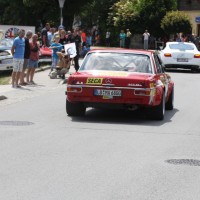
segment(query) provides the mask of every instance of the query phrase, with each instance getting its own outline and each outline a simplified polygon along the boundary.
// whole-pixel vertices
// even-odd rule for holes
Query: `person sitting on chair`
[[[56,67],[57,73],[57,75],[63,79],[65,79],[65,74],[69,71],[70,67],[70,55],[66,54],[64,48],[61,52],[57,52],[58,58],[59,56],[59,61]]]

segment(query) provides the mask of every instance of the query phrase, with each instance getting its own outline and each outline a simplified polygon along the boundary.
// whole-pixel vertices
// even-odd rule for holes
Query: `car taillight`
[[[137,95],[150,96],[154,96],[156,93],[156,84],[157,86],[156,82],[152,82],[146,87],[148,88],[138,88],[134,90],[134,94]]]
[[[200,54],[196,54],[195,53],[194,58],[200,58]]]
[[[167,57],[171,57],[171,53],[165,53],[164,56]]]
[[[67,92],[71,92],[80,93],[82,92],[82,87],[80,86],[76,86],[72,85],[67,87]]]
[[[134,92],[135,95],[140,95],[149,96],[151,92],[151,90],[147,89],[142,89],[144,90],[140,89],[136,89]]]

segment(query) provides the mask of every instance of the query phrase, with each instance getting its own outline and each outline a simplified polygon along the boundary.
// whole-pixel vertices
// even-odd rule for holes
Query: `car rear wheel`
[[[166,110],[173,110],[174,106],[174,87],[173,87],[168,100],[165,106],[166,108]]]
[[[159,105],[157,106],[155,106],[149,110],[149,116],[151,119],[158,120],[162,120],[164,119],[165,111],[165,95],[163,90],[163,92],[162,99]]]
[[[86,109],[82,103],[72,103],[67,100],[66,101],[66,111],[69,116],[84,116],[85,114]]]

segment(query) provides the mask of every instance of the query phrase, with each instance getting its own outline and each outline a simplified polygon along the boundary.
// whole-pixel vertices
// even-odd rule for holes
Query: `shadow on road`
[[[171,122],[173,117],[179,109],[175,109],[171,111],[166,111],[164,120],[160,121],[149,119],[145,111],[140,110],[134,111],[113,110],[103,110],[93,109],[89,109],[84,117],[71,117],[73,122],[81,122],[86,123],[84,122],[91,123],[96,123],[115,124],[121,124],[138,125],[140,124],[149,126],[160,126],[164,124],[169,123]]]
[[[189,69],[165,69],[166,74],[167,72],[178,73],[191,74],[199,74],[200,72],[200,71],[193,71]]]

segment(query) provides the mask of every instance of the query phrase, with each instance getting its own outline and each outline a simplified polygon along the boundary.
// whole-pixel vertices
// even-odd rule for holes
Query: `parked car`
[[[13,61],[12,59],[13,57],[10,50],[11,50],[13,43],[13,39],[7,38],[5,39],[0,40],[0,49],[1,53],[0,62],[0,70],[2,71],[7,70],[11,70],[13,67]],[[52,49],[50,49],[46,47],[42,47],[40,48],[39,57],[39,64],[44,63],[51,63]]]
[[[42,47],[40,48],[39,57],[39,63],[51,63],[52,59],[52,49],[51,49],[47,47]]]
[[[84,116],[87,107],[114,109],[123,109],[134,110],[142,107],[147,109],[147,114],[157,120],[163,120],[165,113],[165,109],[172,110],[174,102],[174,84],[169,75],[164,72],[161,61],[156,52],[152,51],[112,49],[92,50],[86,56],[78,72],[75,73],[69,76],[67,85],[66,111],[69,116]]]
[[[200,53],[196,47],[193,43],[183,42],[167,42],[165,47],[164,49],[160,51],[160,57],[166,69],[167,68],[175,68],[190,69],[194,71],[200,70]]]
[[[0,50],[0,71],[4,71],[11,70],[13,67],[13,57],[10,51],[8,50]]]
[[[3,39],[1,39],[0,42],[0,50],[11,50],[11,48],[13,44],[13,39],[7,38]]]

